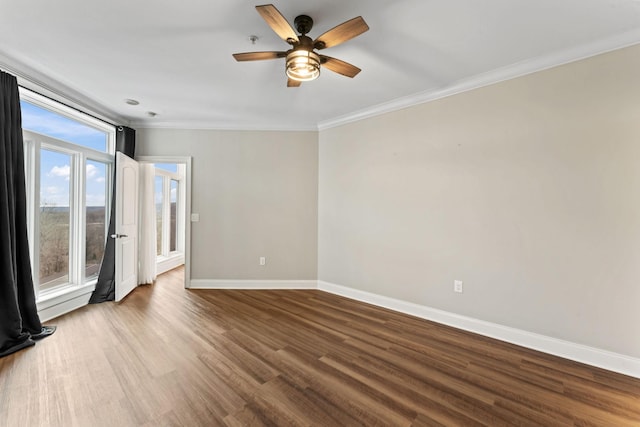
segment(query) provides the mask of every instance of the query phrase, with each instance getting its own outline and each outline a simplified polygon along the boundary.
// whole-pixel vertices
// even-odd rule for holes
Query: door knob
[[[112,234],[111,237],[112,238],[116,239],[119,238],[128,237],[128,235],[124,234]]]

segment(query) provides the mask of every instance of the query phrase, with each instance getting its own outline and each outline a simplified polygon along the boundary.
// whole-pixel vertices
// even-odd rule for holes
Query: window
[[[155,195],[157,226],[157,255],[162,258],[171,257],[177,255],[181,255],[184,250],[183,238],[184,218],[182,218],[184,210],[184,202],[182,199],[181,189],[184,184],[183,176],[184,174],[184,165],[178,164],[158,163],[154,165],[156,169],[155,186]]]
[[[105,231],[108,227],[107,204],[107,195],[108,193],[106,176],[109,165],[107,163],[90,160],[87,160],[85,174],[85,246],[85,277],[88,279],[97,277],[104,253],[105,241]]]
[[[113,127],[82,113],[21,88],[21,101],[27,185],[28,227],[35,290],[39,301],[53,294],[57,295],[90,284],[97,276],[102,259],[108,224],[107,219],[109,207],[115,131]]]
[[[26,91],[21,91],[21,103],[22,123],[23,129],[35,132],[102,152],[107,152],[109,144],[109,132],[102,129],[96,129],[96,128],[60,113],[48,109],[49,106],[55,108],[56,102],[40,97],[37,99],[35,94],[25,95]],[[86,116],[75,111],[70,112],[75,116]],[[24,99],[28,97],[32,98],[31,102]],[[85,117],[94,120],[88,116]]]
[[[39,216],[39,281],[41,290],[50,289],[69,282],[70,273],[69,268],[71,217],[70,182],[69,178],[71,159],[70,155],[45,149],[40,149],[40,193]]]
[[[178,238],[177,233],[177,211],[178,189],[178,181],[174,179],[170,179],[170,218],[169,249],[171,253],[177,250],[177,242]]]
[[[163,184],[164,180],[162,176],[155,176],[155,196],[156,218],[157,251],[157,255],[161,256],[163,252],[162,247],[163,249],[163,226],[162,228],[163,220],[164,192]]]

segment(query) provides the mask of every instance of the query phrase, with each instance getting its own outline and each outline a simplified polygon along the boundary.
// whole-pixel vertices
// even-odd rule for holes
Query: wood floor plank
[[[160,276],[154,285],[139,287],[122,302],[88,306],[52,321],[59,326],[56,334],[23,351],[0,359],[0,424],[10,426],[289,426],[515,426],[640,426],[640,379],[628,377],[327,293],[311,290],[244,291],[240,290],[184,290],[182,267]]]

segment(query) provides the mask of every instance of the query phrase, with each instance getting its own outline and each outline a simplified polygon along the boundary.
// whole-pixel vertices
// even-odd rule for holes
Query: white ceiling
[[[114,0],[98,2],[83,0],[0,0],[0,67],[27,78],[92,109],[105,116],[123,120],[134,126],[245,129],[316,129],[424,101],[640,42],[640,1],[636,0],[309,0],[274,0],[274,4],[291,23],[297,14],[308,14],[314,19],[313,38],[340,23],[361,14],[371,30],[339,46],[322,51],[364,69],[352,80],[324,69],[319,79],[296,88],[287,88],[283,60],[238,63],[230,56],[237,51],[286,50],[288,46],[273,33],[254,8],[255,0]],[[127,97],[141,101],[137,107],[125,104]],[[254,46],[248,39],[253,33],[261,38]],[[154,119],[147,116],[148,110],[158,113]]]

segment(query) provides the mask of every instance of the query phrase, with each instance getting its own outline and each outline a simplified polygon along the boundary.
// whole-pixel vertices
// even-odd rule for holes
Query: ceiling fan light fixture
[[[294,50],[287,54],[286,59],[286,74],[290,79],[303,82],[314,80],[320,76],[320,67],[321,61],[319,55],[312,51],[301,49],[297,50]]]
[[[368,26],[361,16],[348,20],[324,33],[314,40],[307,36],[313,26],[313,19],[307,15],[299,15],[294,19],[295,30],[273,4],[257,5],[256,9],[271,29],[291,47],[286,51],[268,51],[236,53],[232,54],[236,61],[256,61],[286,58],[285,70],[287,77],[287,87],[300,87],[301,83],[317,79],[320,75],[321,64],[328,70],[350,78],[354,77],[362,70],[342,60],[324,55],[320,55],[315,51],[339,45],[369,30]],[[254,36],[250,36],[252,42]]]

